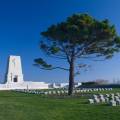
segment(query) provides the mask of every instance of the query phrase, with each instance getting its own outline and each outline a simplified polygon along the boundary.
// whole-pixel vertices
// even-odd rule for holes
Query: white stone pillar
[[[23,83],[24,82],[23,77],[22,69],[21,60],[20,56],[10,56],[8,62],[7,70],[6,77],[6,83],[10,84],[17,83]]]

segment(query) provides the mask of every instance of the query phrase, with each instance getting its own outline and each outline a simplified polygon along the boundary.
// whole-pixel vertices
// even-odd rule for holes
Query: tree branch
[[[45,70],[49,70],[60,69],[67,71],[69,71],[69,69],[62,67],[56,67],[46,68],[42,67],[38,64],[34,64],[35,66],[41,69]]]

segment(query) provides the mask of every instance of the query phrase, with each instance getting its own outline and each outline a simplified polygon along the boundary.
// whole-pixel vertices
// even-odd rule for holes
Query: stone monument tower
[[[22,83],[24,82],[23,77],[22,69],[21,60],[20,56],[9,56],[7,69],[6,78],[6,82],[7,84]]]

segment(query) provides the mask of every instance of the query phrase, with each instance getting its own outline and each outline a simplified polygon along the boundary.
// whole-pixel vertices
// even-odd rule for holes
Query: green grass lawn
[[[79,97],[81,96],[75,97],[64,97],[66,98],[60,97],[47,97],[38,95],[28,94],[18,93],[10,91],[0,91],[0,120],[119,120],[120,118],[120,106],[114,107],[109,106],[105,104],[93,105],[88,104],[87,101],[86,97]],[[112,91],[114,93],[120,90],[117,89]]]

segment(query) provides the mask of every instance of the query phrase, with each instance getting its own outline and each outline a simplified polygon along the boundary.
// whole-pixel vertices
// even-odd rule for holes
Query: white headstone
[[[112,100],[110,102],[110,106],[116,106],[116,101]]]
[[[8,63],[6,77],[6,83],[10,84],[17,83],[23,83],[24,81],[23,80],[23,76],[22,69],[21,60],[20,56],[10,56],[8,60]]]
[[[94,98],[95,103],[100,103],[100,99],[98,98]]]
[[[94,100],[93,99],[89,99],[89,103],[92,104],[94,104]]]

